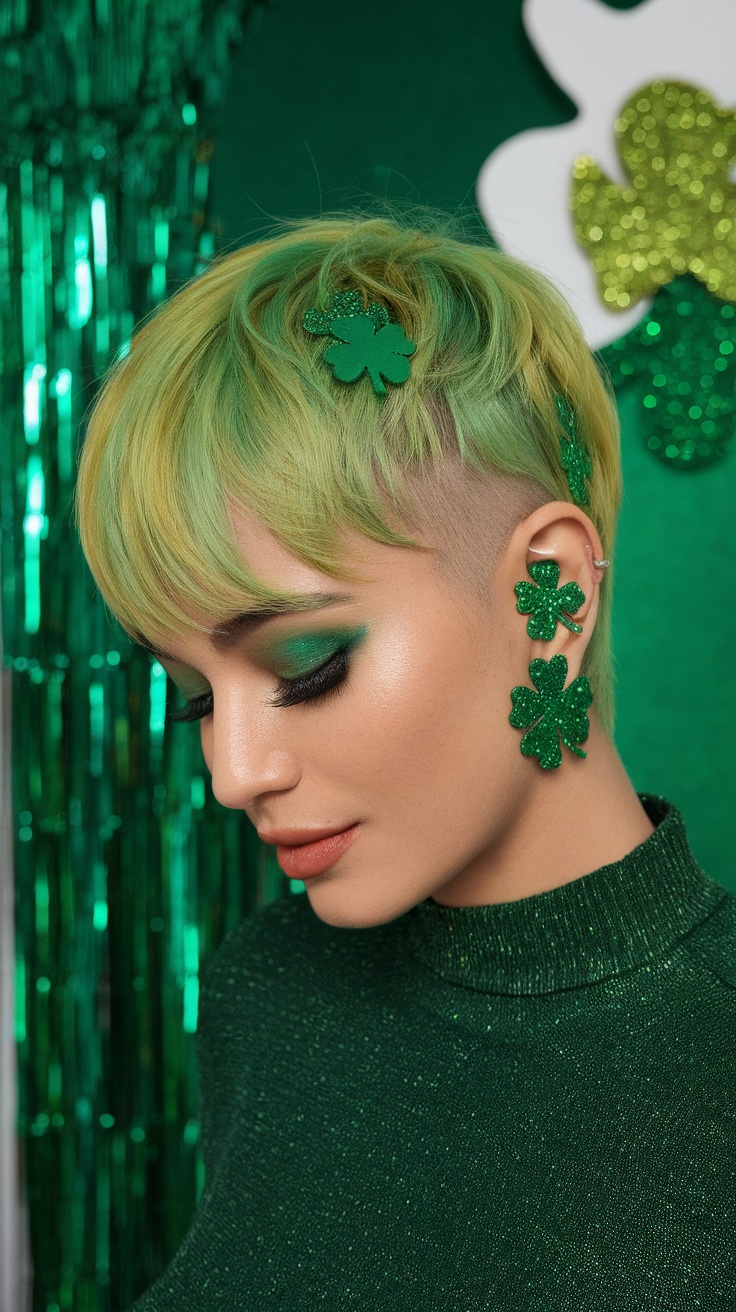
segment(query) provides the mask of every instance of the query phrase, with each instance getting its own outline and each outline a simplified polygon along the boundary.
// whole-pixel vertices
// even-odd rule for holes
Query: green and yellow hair
[[[549,500],[573,501],[561,462],[555,393],[568,396],[592,460],[588,512],[611,560],[621,493],[618,420],[610,386],[602,377],[569,305],[542,275],[487,245],[460,240],[435,221],[416,227],[395,218],[344,216],[292,223],[269,238],[224,255],[156,311],[134,337],[129,354],[113,366],[93,407],[79,464],[75,509],[82,546],[104,601],[128,633],[144,645],[162,647],[164,635],[206,631],[244,609],[299,607],[298,595],[274,591],[250,572],[238,549],[230,511],[239,504],[264,523],[295,556],[337,579],[355,578],[341,561],[343,527],[384,543],[421,549],[421,542],[405,534],[416,504],[406,495],[410,479],[428,479],[445,463],[459,465],[471,482],[520,488],[525,513]],[[382,305],[416,345],[409,380],[379,399],[365,378],[348,385],[336,381],[323,359],[326,341],[303,330],[304,312],[327,305],[334,291],[351,288]],[[613,683],[610,647],[611,568],[601,589],[599,616],[582,664],[592,683],[601,724],[613,729]],[[472,592],[489,572],[476,538],[461,572]],[[446,516],[462,521],[464,507],[449,505]]]

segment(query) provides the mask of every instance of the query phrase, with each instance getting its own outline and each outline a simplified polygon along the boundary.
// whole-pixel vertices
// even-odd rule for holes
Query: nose
[[[294,755],[277,741],[273,723],[260,723],[251,718],[246,724],[245,717],[218,721],[217,709],[210,721],[202,726],[202,745],[206,763],[211,774],[213,794],[221,805],[231,809],[248,810],[254,801],[265,793],[286,791],[296,786],[301,773]]]

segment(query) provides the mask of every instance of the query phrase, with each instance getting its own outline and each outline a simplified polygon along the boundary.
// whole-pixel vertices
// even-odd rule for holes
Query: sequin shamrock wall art
[[[648,449],[673,470],[691,470],[719,461],[730,447],[734,423],[734,374],[736,278],[736,190],[729,175],[736,153],[736,71],[727,35],[736,21],[730,0],[701,0],[695,25],[691,0],[645,0],[634,8],[619,12],[596,0],[525,0],[522,17],[530,39],[552,76],[579,107],[572,122],[524,132],[502,144],[487,160],[478,178],[478,203],[501,248],[538,265],[560,286],[580,317],[591,347],[601,350],[616,387],[631,386],[638,392],[642,433]]]
[[[721,458],[731,443],[734,429],[736,314],[736,187],[728,179],[736,155],[736,113],[717,104],[703,88],[659,80],[637,92],[625,106],[615,125],[620,156],[630,181],[623,187],[613,182],[590,156],[577,159],[571,193],[577,240],[589,254],[603,300],[613,308],[626,307],[661,288],[650,311],[628,336],[611,344],[602,352],[616,384],[631,380],[638,386],[644,410],[643,429],[648,448],[676,468],[692,468]]]

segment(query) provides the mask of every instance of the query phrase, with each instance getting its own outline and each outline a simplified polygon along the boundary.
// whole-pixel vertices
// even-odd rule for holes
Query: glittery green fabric
[[[305,894],[284,897],[257,912],[227,936],[204,973],[198,1036],[205,1186],[184,1244],[158,1280],[133,1306],[136,1312],[256,1312],[261,1309],[402,1312],[733,1312],[736,1207],[736,898],[695,864],[678,809],[659,797],[641,796],[656,831],[624,859],[544,893],[497,905],[447,909],[428,899],[390,924],[363,930],[331,928],[314,915]]]

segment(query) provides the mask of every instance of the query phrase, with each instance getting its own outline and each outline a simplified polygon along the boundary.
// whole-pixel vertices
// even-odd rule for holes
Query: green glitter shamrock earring
[[[519,746],[523,755],[537,757],[542,769],[558,768],[562,760],[560,740],[576,755],[584,758],[587,754],[574,744],[586,741],[590,727],[586,711],[593,701],[593,695],[587,675],[578,676],[568,687],[564,687],[568,671],[565,655],[557,654],[548,661],[541,658],[533,659],[529,666],[529,675],[536,690],[523,686],[518,686],[511,690],[512,710],[509,721],[514,728],[527,728]]]
[[[568,616],[578,611],[585,601],[585,595],[577,583],[570,582],[557,589],[561,569],[556,562],[549,560],[531,563],[527,567],[534,583],[523,581],[516,583],[514,590],[517,596],[517,611],[521,614],[531,614],[527,626],[527,633],[531,638],[548,641],[554,638],[558,620],[572,632],[578,634],[582,632],[582,626],[572,621]]]
[[[306,331],[316,335],[330,335],[339,340],[325,352],[324,359],[333,369],[335,378],[342,382],[354,382],[367,370],[376,394],[386,395],[387,390],[382,379],[397,385],[406,382],[410,374],[408,357],[416,350],[415,343],[408,339],[399,324],[390,322],[387,310],[373,301],[365,308],[362,293],[353,289],[333,294],[326,312],[313,309],[306,312],[302,322]]]
[[[561,394],[555,394],[555,404],[559,421],[567,436],[560,435],[561,453],[561,463],[566,473],[571,495],[575,503],[580,506],[587,505],[589,500],[585,479],[592,476],[592,464],[589,450],[578,433],[576,415],[568,399]]]

